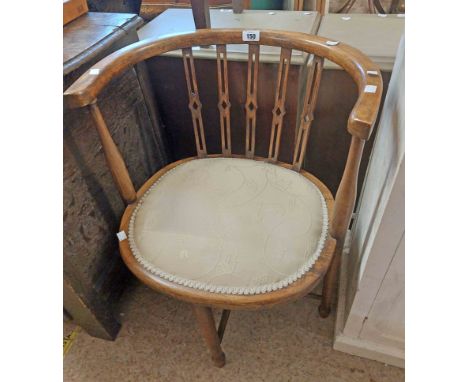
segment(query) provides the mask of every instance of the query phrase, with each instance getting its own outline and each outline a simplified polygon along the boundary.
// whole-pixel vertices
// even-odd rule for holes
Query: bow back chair
[[[192,304],[196,320],[216,366],[224,367],[225,357],[220,345],[231,310],[265,308],[297,299],[307,294],[324,278],[322,299],[319,309],[321,317],[328,316],[345,236],[354,206],[358,171],[365,141],[369,138],[378,112],[382,91],[382,81],[379,69],[370,59],[352,47],[317,36],[298,33],[261,30],[257,41],[246,41],[242,30],[228,29],[204,30],[157,40],[145,40],[126,47],[101,60],[79,78],[64,94],[66,106],[73,108],[86,107],[94,121],[108,165],[118,190],[126,205],[118,233],[120,253],[125,263],[137,278],[153,289]],[[182,50],[186,81],[197,155],[174,162],[161,169],[148,179],[139,190],[135,189],[123,159],[109,132],[98,105],[100,92],[113,78],[141,61],[174,50]],[[341,66],[355,81],[360,95],[348,119],[347,131],[352,136],[345,168],[335,200],[325,185],[302,167],[317,98],[324,59],[330,60]],[[202,110],[192,52],[193,46],[216,46],[218,87],[221,147],[218,153],[207,153]],[[292,49],[313,55],[312,65],[308,67],[306,89],[291,163],[278,162],[278,155],[282,136],[285,99]],[[256,156],[257,80],[261,45],[281,47],[268,157]],[[248,54],[244,126],[231,126],[226,44],[248,44]],[[233,153],[231,149],[231,133],[232,129],[245,129],[245,152]],[[212,308],[223,308],[220,323],[216,329]]]

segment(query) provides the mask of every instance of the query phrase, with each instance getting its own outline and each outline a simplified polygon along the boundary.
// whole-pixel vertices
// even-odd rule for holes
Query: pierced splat
[[[283,121],[283,118],[286,113],[284,105],[285,103],[288,77],[291,55],[291,49],[282,48],[281,51],[280,61],[279,65],[275,99],[275,105],[273,109],[273,115],[269,151],[268,160],[275,163],[278,159]]]
[[[308,71],[306,90],[304,98],[304,102],[300,120],[300,127],[296,139],[293,160],[293,169],[296,171],[300,171],[304,158],[310,130],[310,126],[314,118],[314,111],[317,101],[323,65],[323,58],[315,55],[312,65],[309,66]]]
[[[227,62],[226,45],[217,45],[216,49],[217,51],[217,62],[218,84],[218,100],[219,98],[218,106],[220,117],[222,152],[223,156],[231,156],[231,142],[230,119],[230,109],[231,105],[229,99],[228,72],[227,68],[228,66]]]
[[[196,78],[192,48],[186,48],[182,50],[183,56],[184,67],[189,99],[189,104],[188,106],[191,111],[193,124],[198,157],[203,157],[207,155],[206,147],[204,130],[202,116],[201,114],[202,104],[199,97],[198,86]]]
[[[255,147],[256,112],[258,106],[257,101],[257,86],[259,62],[259,45],[249,44],[248,63],[247,91],[245,107],[246,113],[246,157],[251,159],[254,155]]]

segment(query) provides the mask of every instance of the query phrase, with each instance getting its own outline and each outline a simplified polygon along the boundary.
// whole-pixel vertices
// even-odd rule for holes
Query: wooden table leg
[[[211,28],[210,15],[208,1],[206,0],[192,0],[191,3],[193,16],[196,29],[202,29]]]
[[[219,367],[223,367],[225,364],[225,355],[222,350],[220,344],[220,340],[216,328],[212,310],[210,307],[206,307],[195,305],[193,305],[194,313],[198,323],[199,328],[204,339],[210,351],[215,366]]]

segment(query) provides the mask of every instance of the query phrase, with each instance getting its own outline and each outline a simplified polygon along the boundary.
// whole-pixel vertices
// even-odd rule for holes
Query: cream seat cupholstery
[[[297,172],[261,161],[236,158],[208,158],[194,160],[180,164],[165,174],[146,192],[133,212],[129,227],[130,246],[135,257],[147,270],[161,277],[182,285],[211,292],[234,294],[256,294],[270,292],[287,286],[303,276],[313,265],[323,249],[327,235],[328,223],[327,205],[319,189],[309,180]]]

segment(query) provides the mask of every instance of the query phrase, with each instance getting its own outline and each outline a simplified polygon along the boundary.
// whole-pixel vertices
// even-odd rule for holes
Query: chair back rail
[[[360,51],[345,44],[327,45],[327,38],[302,33],[265,30],[261,32],[259,41],[242,41],[242,30],[236,29],[206,29],[192,33],[170,37],[159,40],[145,40],[125,47],[111,54],[93,66],[97,71],[84,73],[65,93],[65,101],[68,107],[82,107],[94,102],[102,89],[113,78],[135,64],[148,58],[186,47],[225,44],[240,44],[276,46],[301,51],[328,59],[342,67],[353,79],[357,84],[359,95],[348,121],[348,132],[363,139],[369,139],[377,114],[382,92],[382,80],[378,66]],[[376,85],[376,91],[371,93],[365,92],[366,85]],[[379,73],[370,76],[369,71]]]
[[[248,44],[248,53],[245,110],[246,125],[245,158],[255,158],[255,140],[258,74],[260,57],[260,45],[276,46],[281,48],[272,120],[269,149],[267,161],[277,163],[280,148],[289,68],[291,63],[292,50],[298,50],[315,56],[308,70],[306,88],[292,162],[292,169],[300,173],[319,92],[324,59],[329,59],[342,67],[354,80],[358,88],[358,99],[349,117],[347,128],[352,137],[347,161],[337,194],[331,225],[331,235],[340,243],[344,238],[355,202],[357,178],[364,142],[369,138],[378,113],[383,87],[379,69],[370,59],[359,51],[345,44],[331,44],[326,38],[299,33],[274,31],[260,31],[259,41],[243,41],[243,30],[229,29],[204,30],[158,40],[145,40],[123,48],[100,61],[93,68],[82,75],[65,93],[65,102],[70,107],[88,107],[95,122],[110,169],[123,200],[128,204],[136,201],[136,193],[123,160],[109,133],[96,102],[99,93],[114,77],[141,61],[171,51],[181,49],[188,92],[189,108],[191,112],[198,158],[208,156],[206,146],[202,115],[202,109],[196,76],[192,47],[216,45],[218,92],[218,106],[221,131],[221,152],[223,156],[231,156],[231,123],[226,44]]]

